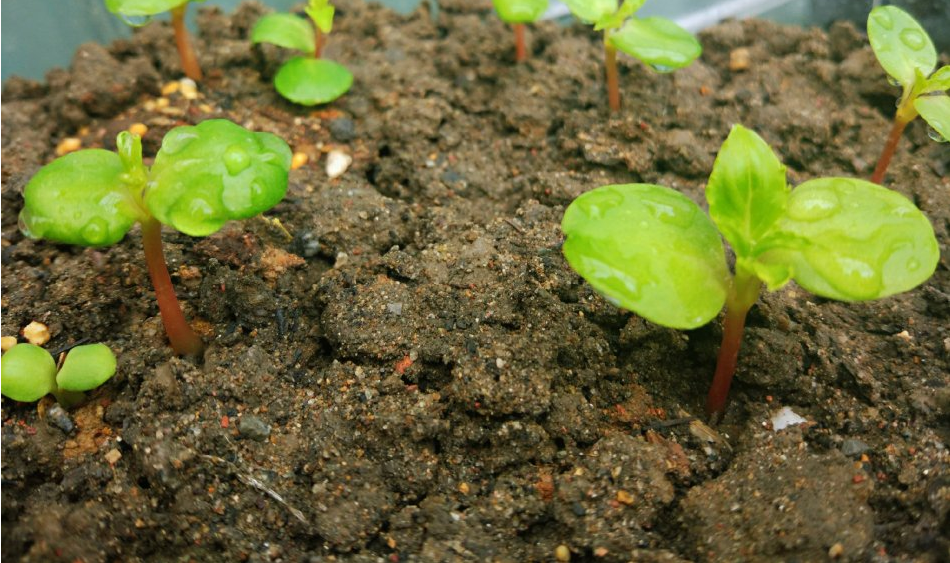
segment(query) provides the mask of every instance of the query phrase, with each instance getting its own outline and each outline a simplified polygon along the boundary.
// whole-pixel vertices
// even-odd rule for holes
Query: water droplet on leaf
[[[251,157],[247,151],[237,143],[227,148],[222,156],[226,169],[231,176],[237,175],[248,168],[251,163]]]
[[[926,44],[926,39],[924,35],[919,29],[908,28],[901,31],[899,35],[901,42],[906,46],[914,50],[920,50],[924,48]]]
[[[119,14],[119,18],[126,24],[133,27],[139,27],[143,26],[147,24],[152,20],[153,16],[149,15],[139,15]]]
[[[892,17],[887,12],[883,11],[878,11],[873,14],[873,18],[877,24],[884,28],[888,30],[893,29],[894,23]]]
[[[794,220],[810,222],[826,218],[838,211],[840,207],[840,203],[837,194],[829,190],[812,190],[812,191],[796,198],[794,193],[789,202],[788,213]]]
[[[928,126],[927,131],[928,136],[931,140],[942,143],[948,142],[949,140],[941,135],[937,130],[932,127]]]
[[[161,151],[167,154],[175,154],[181,151],[191,142],[199,136],[194,132],[192,127],[182,127],[171,130],[164,138],[162,144]]]
[[[92,219],[82,228],[81,233],[83,239],[88,245],[97,246],[103,244],[108,240],[109,234],[109,230],[107,222],[101,218],[97,217]]]

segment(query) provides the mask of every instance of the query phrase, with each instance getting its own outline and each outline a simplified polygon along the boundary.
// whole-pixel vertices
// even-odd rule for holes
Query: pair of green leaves
[[[833,299],[848,301],[870,300],[906,291],[930,278],[940,257],[937,242],[928,219],[904,196],[867,181],[847,178],[824,178],[808,181],[790,191],[786,183],[785,168],[758,134],[736,125],[719,152],[706,191],[711,219],[692,201],[670,188],[648,184],[602,186],[579,197],[566,209],[561,228],[567,237],[562,250],[571,266],[602,294],[616,304],[661,325],[685,329],[698,327],[715,318],[725,303],[732,285],[720,232],[735,250],[737,276],[760,278],[773,291],[793,279],[808,291]]]
[[[32,344],[16,344],[2,356],[2,375],[0,375],[0,393],[14,400],[24,402],[33,402],[52,392],[66,391],[83,392],[95,389],[113,376],[116,371],[116,358],[110,349],[103,344],[78,345],[69,352],[58,373],[55,361],[47,350]]]
[[[901,108],[912,107],[945,141],[950,139],[950,97],[946,94],[950,86],[950,66],[944,66],[935,71],[937,62],[937,53],[931,38],[914,18],[902,10],[893,6],[882,6],[872,10],[868,16],[867,28],[869,40],[876,57],[887,74],[902,87]],[[912,111],[907,122],[914,117]]]
[[[331,32],[335,8],[326,0],[310,0],[305,10],[311,22],[291,14],[277,13],[263,16],[255,25],[251,34],[252,44],[264,42],[302,52],[306,55],[292,58],[280,68],[274,79],[275,87],[279,93],[290,101],[303,105],[313,105],[327,103],[338,98],[348,91],[352,85],[353,76],[347,68],[336,62],[319,58],[320,39],[314,27],[326,36]]]
[[[507,23],[530,23],[539,19],[545,12],[548,8],[549,0],[492,0],[495,9],[500,19]]]
[[[105,246],[120,241],[134,224],[152,217],[190,236],[205,236],[219,230],[228,220],[248,218],[267,210],[281,200],[286,192],[291,153],[286,143],[274,134],[249,131],[227,120],[208,120],[197,125],[174,128],[166,136],[150,170],[143,165],[140,138],[125,131],[117,136],[118,153],[97,149],[88,149],[68,154],[43,167],[24,188],[24,207],[20,215],[21,229],[27,236],[86,246]]]
[[[609,45],[642,61],[660,72],[668,72],[690,65],[702,52],[702,47],[694,36],[671,20],[662,17],[634,18],[634,14],[641,8],[645,0],[625,0],[618,6],[616,0],[564,0],[569,9],[578,19],[594,25],[595,30],[604,30],[605,40]]]

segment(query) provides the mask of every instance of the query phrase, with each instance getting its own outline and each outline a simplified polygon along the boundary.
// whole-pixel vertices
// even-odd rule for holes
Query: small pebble
[[[845,439],[841,446],[841,453],[849,457],[857,456],[865,452],[869,449],[869,446],[861,440],[853,439]]]
[[[45,324],[33,321],[23,328],[22,333],[23,337],[26,338],[29,343],[39,346],[46,344],[50,339],[50,333],[48,328]]]
[[[121,452],[117,449],[114,448],[108,452],[104,456],[105,460],[111,465],[115,465],[121,458],[122,456]]]
[[[72,419],[64,408],[58,404],[54,404],[46,410],[46,417],[48,422],[49,422],[67,434],[71,433],[75,429],[75,425]]]
[[[137,136],[142,137],[147,133],[148,127],[142,123],[138,122],[131,125],[128,129],[130,133]]]
[[[188,100],[192,100],[197,99],[198,95],[198,90],[197,85],[195,81],[189,78],[185,78],[180,81],[180,92],[183,97]]]
[[[238,426],[238,430],[242,436],[258,441],[263,441],[267,439],[270,434],[271,430],[270,426],[265,423],[259,418],[253,415],[244,415],[239,419]]]
[[[356,136],[355,125],[352,119],[343,117],[332,120],[329,124],[329,129],[332,136],[336,141],[345,143],[353,140]]]
[[[308,162],[309,158],[306,153],[300,152],[294,152],[292,156],[291,167],[292,171],[298,169],[305,165]]]
[[[339,150],[332,150],[327,154],[326,173],[330,179],[334,179],[346,172],[353,160],[351,156],[344,152]]]
[[[571,557],[570,551],[568,547],[562,544],[563,545],[558,545],[555,549],[555,556],[556,560],[562,562],[566,562],[570,561]]]
[[[609,554],[609,550],[607,548],[603,547],[597,547],[594,551],[594,555],[597,557],[604,557]]]
[[[634,501],[633,496],[629,492],[622,490],[618,490],[616,494],[616,498],[618,502],[627,505],[632,505]]]
[[[843,555],[845,550],[843,545],[840,543],[836,543],[832,545],[828,552],[829,557],[833,559],[838,559]]]
[[[392,314],[399,317],[402,313],[403,307],[403,303],[398,302],[394,303],[387,303],[387,311]]]
[[[459,484],[458,488],[459,492],[466,495],[470,493],[470,487],[467,482],[463,482]]]
[[[3,352],[7,351],[18,343],[17,338],[12,336],[3,336],[0,340],[0,348]]]
[[[730,71],[743,71],[748,69],[751,65],[751,57],[749,49],[744,47],[740,47],[730,52],[729,67]]]
[[[161,93],[164,96],[168,96],[179,91],[180,87],[180,83],[177,81],[173,81],[168,83],[162,86]]]
[[[80,149],[82,147],[82,143],[80,139],[73,137],[67,137],[58,144],[55,151],[58,156],[62,156]]]

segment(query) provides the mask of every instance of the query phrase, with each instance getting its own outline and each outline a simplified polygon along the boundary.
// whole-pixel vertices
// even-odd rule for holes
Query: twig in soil
[[[667,429],[672,427],[691,423],[699,418],[692,416],[688,416],[666,420],[657,420],[643,427],[643,431]]]
[[[298,509],[289,504],[281,495],[250,474],[242,472],[237,465],[222,458],[215,456],[205,454],[201,454],[201,457],[214,463],[227,466],[237,479],[246,485],[250,486],[263,492],[282,505],[296,518],[305,525],[310,526],[309,522],[305,515]]]

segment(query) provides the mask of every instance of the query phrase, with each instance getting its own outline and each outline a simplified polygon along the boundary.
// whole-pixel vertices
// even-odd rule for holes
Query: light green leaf
[[[176,127],[166,135],[152,167],[145,198],[145,205],[159,221],[191,236],[206,236],[220,229],[226,221],[251,217],[268,209],[280,201],[286,192],[291,153],[286,143],[274,134],[249,131],[227,120],[208,120],[193,126]]]
[[[130,190],[140,190],[142,178],[129,176],[119,155],[102,149],[87,149],[65,155],[42,168],[28,183],[23,191],[24,206],[20,214],[20,226],[25,236],[84,246],[106,246],[121,240],[134,223],[143,216]]]
[[[721,148],[714,165],[706,190],[711,217],[739,257],[753,257],[757,252],[757,244],[768,234],[785,210],[788,192],[786,180],[786,170],[766,142],[754,132],[736,124]]]
[[[936,96],[924,96],[917,98],[914,102],[914,107],[920,115],[942,138],[944,142],[950,140],[950,97],[943,95]]]
[[[660,72],[668,72],[690,65],[702,52],[702,47],[694,36],[671,20],[659,17],[631,19],[619,30],[609,35],[608,40],[615,48],[640,60]]]
[[[594,26],[595,31],[608,30],[612,30],[621,27],[626,20],[630,17],[641,7],[645,0],[625,0],[617,11],[610,15],[597,21]]]
[[[940,68],[929,77],[920,93],[925,94],[934,92],[938,92],[950,90],[950,65]]]
[[[331,33],[335,9],[327,0],[311,0],[305,10],[305,11],[314,23],[325,35]]]
[[[538,20],[548,8],[549,0],[492,0],[495,9],[502,21],[509,23],[529,23]]]
[[[791,192],[786,216],[780,223],[779,230],[788,235],[785,244],[763,253],[762,260],[790,263],[795,281],[807,290],[822,296],[845,301],[859,301],[875,299],[906,291],[926,281],[933,273],[939,259],[939,248],[930,222],[908,199],[896,192],[867,181],[849,178],[822,178],[803,183]]]
[[[14,400],[24,402],[34,402],[56,389],[55,375],[56,371],[56,364],[49,352],[38,346],[24,343],[15,345],[4,354],[0,363],[0,393]]]
[[[570,265],[600,293],[616,305],[634,312],[655,323],[676,328],[693,328],[703,325],[716,316],[725,302],[729,277],[721,239],[712,222],[695,203],[676,191],[661,186],[646,184],[602,186],[578,197],[566,210],[562,222],[562,229],[567,238],[562,249]]]
[[[188,2],[190,0],[105,0],[106,8],[111,12],[118,15],[135,17],[150,16],[156,15],[170,10]]]
[[[56,382],[61,390],[85,392],[97,388],[114,375],[116,371],[116,357],[109,347],[101,343],[77,346],[70,350],[60,370],[56,376]]]
[[[935,67],[937,60],[936,50],[929,36],[916,20],[904,11],[894,6],[880,6],[872,10],[868,16],[867,29],[870,44],[879,62],[887,74],[897,81],[906,89],[914,84],[916,68],[925,76],[929,76]]]
[[[252,30],[251,37],[252,43],[266,42],[282,47],[293,49],[304,52],[312,56],[315,52],[316,44],[314,29],[309,22],[292,14],[277,13],[266,15],[259,19]]]
[[[587,23],[597,23],[615,13],[618,9],[617,0],[564,0],[571,13],[580,20]]]
[[[275,87],[280,94],[291,101],[303,105],[313,105],[327,103],[337,99],[349,90],[353,81],[353,76],[346,67],[333,61],[301,57],[297,57],[288,61],[278,72],[274,79]]]

